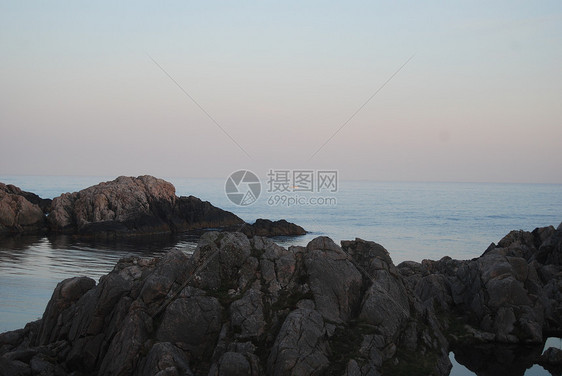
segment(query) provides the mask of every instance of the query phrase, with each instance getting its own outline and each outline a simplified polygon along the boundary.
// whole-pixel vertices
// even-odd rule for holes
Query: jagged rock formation
[[[429,374],[446,374],[450,368],[446,341],[431,309],[426,309],[408,289],[384,248],[374,243],[357,239],[338,246],[328,238],[316,238],[305,247],[283,248],[262,237],[248,238],[240,233],[213,232],[204,234],[192,258],[176,250],[159,259],[130,258],[121,260],[109,274],[101,278],[99,284],[86,277],[67,279],[58,285],[41,320],[27,325],[25,329],[0,335],[0,360],[16,375],[42,371],[47,375],[81,372],[86,374],[185,375],[310,375],[327,374],[364,375],[405,372],[420,368]],[[414,354],[425,354],[422,362]]]
[[[69,374],[138,375],[448,375],[451,366],[447,353],[454,348],[457,360],[480,375],[522,374],[527,367],[538,362],[554,369],[560,369],[560,351],[550,350],[541,357],[541,346],[544,336],[562,333],[562,264],[562,226],[511,233],[476,259],[461,262],[446,257],[440,261],[406,262],[395,267],[388,253],[381,245],[360,239],[342,242],[341,247],[326,237],[315,238],[305,247],[284,248],[263,237],[227,232],[210,232],[203,235],[194,254],[190,256],[174,250],[159,259],[125,258],[97,283],[86,277],[68,278],[57,286],[41,320],[29,324],[23,329],[0,334],[0,375],[65,375]]]
[[[492,244],[481,257],[466,261],[459,261],[446,257],[438,261],[425,260],[421,263],[408,262],[400,264],[398,268],[407,281],[409,286],[426,305],[434,307],[440,315],[440,320],[449,326],[448,332],[453,343],[487,343],[491,342],[510,343],[542,343],[547,336],[560,336],[562,328],[562,224],[557,230],[553,226],[535,229],[533,232],[513,231],[503,238],[497,245]]]
[[[46,221],[43,212],[50,205],[49,200],[43,200],[32,193],[23,191],[17,187],[0,183],[0,235],[13,234],[38,234],[46,231]]]

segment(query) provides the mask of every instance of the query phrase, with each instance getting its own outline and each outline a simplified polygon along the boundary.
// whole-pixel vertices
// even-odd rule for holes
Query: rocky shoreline
[[[447,375],[450,371],[449,351],[453,350],[468,368],[479,374],[523,374],[525,369],[535,363],[560,372],[560,350],[552,349],[540,356],[545,337],[562,335],[562,226],[535,229],[531,232],[513,231],[477,259],[460,261],[446,257],[438,261],[404,262],[395,266],[384,246],[365,240],[343,241],[340,247],[327,237],[316,238],[305,247],[296,246],[286,249],[261,236],[248,236],[240,232],[209,232],[203,235],[194,254],[190,256],[174,250],[160,258],[148,259],[134,257],[123,259],[98,283],[87,277],[68,278],[57,286],[41,320],[30,323],[23,329],[0,334],[0,374],[21,375],[263,375]],[[498,357],[506,361],[499,369]]]
[[[75,236],[105,238],[182,232],[212,228],[223,228],[240,231],[252,236],[302,235],[307,232],[301,227],[283,220],[275,221],[260,219],[253,224],[248,224],[234,214],[216,207],[210,203],[193,196],[176,196],[174,185],[164,180],[147,175],[136,177],[121,176],[112,181],[101,183],[74,193],[65,193],[51,200],[42,198],[30,192],[26,192],[17,187],[0,183],[0,236],[29,235],[46,235],[69,234]]]

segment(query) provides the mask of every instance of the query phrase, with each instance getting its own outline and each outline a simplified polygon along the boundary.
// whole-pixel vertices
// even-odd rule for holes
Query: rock
[[[252,375],[251,365],[244,355],[236,352],[227,352],[222,355],[216,368],[209,373],[212,375],[237,376],[241,376]]]
[[[99,374],[108,375],[132,374],[136,369],[144,349],[144,345],[148,339],[150,331],[152,333],[152,322],[151,318],[145,311],[132,309],[121,323],[120,328],[113,338],[106,338],[106,341],[110,342],[104,357],[97,362],[93,362],[94,358],[99,352],[94,354],[92,361],[83,363],[95,369],[99,362]],[[99,346],[94,347],[99,351]],[[87,349],[88,345],[83,347]],[[91,339],[95,341],[95,337]]]
[[[6,185],[0,182],[0,235],[33,234],[40,234],[46,232],[46,220],[42,209],[36,204],[29,201],[23,191],[12,185]]]
[[[247,260],[251,255],[251,248],[250,243],[247,237],[241,233],[230,233],[208,232],[202,236],[193,255],[193,260],[199,267],[206,262],[210,262],[201,273],[201,282],[200,287],[214,289],[233,289],[244,288],[249,281],[245,280],[239,281],[238,277]],[[239,282],[243,282],[243,286],[239,286]]]
[[[214,206],[210,203],[193,196],[180,196],[177,200],[172,214],[173,228],[174,231],[181,231],[198,229],[217,228],[222,228],[239,225],[244,223],[242,219],[230,212],[221,209]]]
[[[20,343],[24,338],[25,334],[25,330],[23,329],[17,329],[19,330],[10,331],[2,333],[0,333],[0,347],[6,346],[14,347]]]
[[[58,372],[64,371],[60,367],[56,365],[52,362],[43,354],[39,354],[31,359],[31,361],[29,362],[31,369],[33,375],[43,375],[47,376],[54,375]]]
[[[51,298],[43,315],[39,337],[39,343],[46,344],[60,338],[60,324],[63,319],[62,313],[80,298],[84,294],[95,286],[95,281],[87,277],[73,277],[65,280],[59,283],[55,289]]]
[[[99,184],[74,193],[66,193],[54,199],[51,205],[51,210],[48,220],[50,231],[57,233],[76,233],[84,235],[104,235],[173,232],[212,227],[223,227],[244,223],[241,219],[231,213],[217,208],[192,196],[186,197],[176,197],[174,187],[171,183],[150,176],[130,177],[122,176],[112,181]]]
[[[402,342],[400,332],[409,324],[407,335],[419,338],[412,347],[413,351],[435,352],[437,327],[415,313],[386,332],[382,323],[375,320],[367,330],[357,325],[362,301],[369,299],[362,284],[369,280],[358,271],[350,257],[329,238],[316,238],[305,247],[282,248],[266,238],[256,236],[249,240],[243,233],[211,232],[202,236],[194,254],[190,258],[179,251],[172,251],[158,259],[127,258],[120,260],[112,272],[101,278],[98,285],[88,278],[67,279],[58,285],[40,323],[20,331],[0,335],[12,362],[49,373],[83,372],[101,374],[234,374],[321,374],[333,365],[343,373],[357,348],[365,347],[363,358],[354,360],[359,369],[379,372],[384,362],[397,361],[396,343]],[[385,259],[381,270],[394,270],[391,261]],[[346,335],[347,327],[354,327],[354,336]],[[441,360],[431,366],[438,370]],[[373,336],[373,331],[386,334]]]
[[[521,231],[512,231],[495,245],[491,245],[481,257],[472,260],[460,261],[445,259],[438,261],[424,261],[420,267],[407,264],[401,265],[400,270],[421,300],[428,306],[432,305],[437,306],[448,316],[452,313],[463,323],[469,324],[475,330],[458,332],[454,336],[455,340],[483,342],[496,341],[506,343],[542,343],[544,331],[556,331],[562,324],[560,296],[557,283],[560,279],[560,267],[558,263],[558,256],[562,242],[561,232],[550,226],[529,232]],[[458,323],[450,323],[458,328]]]
[[[535,258],[539,263],[549,265],[555,265],[562,266],[562,231],[561,224],[556,231],[553,232],[551,236],[547,238],[541,243]]]
[[[189,366],[189,360],[183,351],[169,342],[161,342],[153,345],[150,350],[147,356],[141,372],[138,374],[147,376],[158,375],[182,375],[191,376],[193,374]]]
[[[249,289],[241,299],[237,300],[230,305],[230,321],[232,330],[236,332],[236,338],[243,339],[257,338],[264,332],[266,324],[264,318],[262,295],[261,291],[254,289]]]
[[[549,347],[541,356],[539,362],[542,364],[544,364],[552,366],[562,366],[562,350],[557,348],[551,347]]]
[[[252,224],[245,224],[238,228],[232,228],[229,230],[236,230],[242,232],[250,238],[256,236],[270,237],[283,236],[292,236],[305,235],[306,231],[302,227],[283,219],[275,221],[259,218]]]
[[[10,184],[6,185],[7,184],[0,183],[0,190],[10,194],[21,196],[31,203],[39,206],[46,215],[50,210],[52,199],[44,199],[33,193],[21,190],[20,188]]]
[[[29,363],[34,356],[38,353],[37,350],[33,349],[25,349],[21,350],[18,350],[4,354],[3,356],[5,359],[23,361],[21,362]]]
[[[342,249],[350,256],[354,263],[362,272],[366,287],[359,310],[358,317],[364,326],[354,328],[351,332],[361,333],[362,342],[358,352],[362,360],[358,358],[348,364],[346,372],[357,372],[357,366],[362,374],[409,374],[413,368],[421,374],[448,374],[451,366],[448,356],[448,344],[441,327],[433,311],[433,307],[426,307],[418,299],[392,261],[387,251],[379,244],[359,239],[353,241],[342,241]],[[422,270],[421,265],[413,263],[407,263],[413,270]],[[424,353],[425,356],[415,361],[412,354]],[[350,333],[349,329],[342,333],[342,337],[347,337]]]
[[[324,321],[321,315],[314,310],[298,309],[290,313],[283,324],[271,351],[268,360],[267,373],[274,376],[281,375],[319,375],[326,371],[329,366],[329,361],[327,357],[327,344],[325,340],[325,331]]]
[[[562,350],[557,348],[550,347],[539,357],[538,362],[543,368],[550,372],[551,375],[562,375]]]
[[[447,375],[452,367],[447,354],[454,348],[458,361],[480,374],[496,374],[506,370],[515,374],[539,359],[543,336],[562,332],[562,268],[557,262],[560,229],[547,228],[530,233],[518,232],[492,246],[478,259],[459,261],[445,257],[438,261],[406,262],[395,267],[388,253],[380,244],[359,239],[343,242],[341,247],[326,237],[315,238],[305,247],[284,248],[261,236],[248,237],[240,232],[210,232],[203,235],[193,256],[174,250],[159,258],[147,259],[132,257],[121,259],[110,273],[101,278],[98,284],[86,277],[67,279],[58,284],[42,318],[17,331],[0,334],[0,372],[19,375],[116,374],[155,375],[262,375],[340,374],[349,375],[416,374]],[[545,352],[545,358],[553,368],[558,355]]]
[[[14,361],[10,360],[0,357],[0,376],[28,376],[32,375],[31,368],[29,365],[20,361]]]
[[[214,344],[221,328],[222,308],[218,300],[213,297],[205,296],[204,291],[198,290],[188,286],[166,309],[162,316],[162,321],[156,332],[156,340],[164,342],[181,343],[183,347],[196,357],[204,357],[212,354]]]
[[[150,274],[145,278],[140,291],[140,297],[145,305],[151,308],[167,297],[174,287],[184,282],[186,277],[186,270],[190,265],[190,258],[182,252],[176,250],[167,253],[162,258],[154,267]],[[137,275],[142,275],[142,270],[139,268]],[[149,263],[148,261],[145,265]]]
[[[361,298],[362,278],[361,274],[353,265],[341,248],[330,239],[325,237],[320,237],[311,241],[307,246],[307,251],[304,257],[304,264],[307,269],[310,288],[314,297],[316,308],[326,320],[338,323],[344,322],[350,319],[353,313],[357,311]]]
[[[33,193],[24,191],[12,185],[0,184],[0,235],[34,234],[38,235],[53,234],[68,234],[106,238],[144,234],[172,233],[207,229],[211,228],[232,231],[241,231],[249,237],[260,236],[291,236],[307,234],[302,227],[284,220],[272,221],[265,219],[259,219],[253,224],[248,224],[232,213],[218,208],[209,203],[193,196],[176,196],[174,185],[164,180],[147,175],[136,177],[121,176],[112,181],[104,182],[76,192],[63,194],[53,200],[43,199]]]

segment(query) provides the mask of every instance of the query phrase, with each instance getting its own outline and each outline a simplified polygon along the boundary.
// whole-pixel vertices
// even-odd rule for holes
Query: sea
[[[264,183],[255,202],[242,206],[233,203],[225,192],[226,179],[163,178],[175,185],[177,195],[193,195],[231,212],[250,223],[259,218],[284,219],[302,226],[309,232],[304,236],[274,238],[276,242],[285,247],[292,245],[305,245],[316,236],[328,236],[337,242],[359,238],[377,242],[386,248],[395,264],[408,260],[438,259],[447,256],[457,259],[471,259],[480,256],[492,242],[496,243],[512,230],[532,230],[537,227],[550,226],[558,227],[562,220],[562,184],[522,184],[407,182],[339,181],[334,189],[321,192],[279,191]],[[57,283],[66,278],[76,276],[88,276],[97,280],[110,271],[120,258],[132,255],[147,257],[157,256],[176,248],[191,254],[197,245],[197,236],[188,234],[98,242],[79,240],[67,236],[47,237],[24,237],[0,240],[0,332],[21,328],[27,323],[40,318]],[[74,192],[103,181],[114,180],[114,176],[97,177],[61,176],[10,176],[0,176],[0,182],[12,184],[45,198],[54,198],[65,192]],[[451,352],[452,376],[475,375],[456,361],[455,356]],[[541,367],[536,365],[525,371],[525,375],[550,375]],[[549,338],[546,346],[560,347],[560,339]]]

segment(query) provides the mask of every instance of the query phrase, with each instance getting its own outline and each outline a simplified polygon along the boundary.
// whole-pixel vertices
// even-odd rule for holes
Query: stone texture
[[[249,238],[242,233],[210,232],[202,236],[194,254],[189,256],[176,249],[156,259],[124,258],[98,284],[86,277],[66,279],[57,286],[41,320],[16,331],[0,334],[0,374],[28,375],[111,374],[152,375],[293,375],[338,374],[349,375],[422,374],[447,375],[451,367],[448,354],[453,349],[458,360],[479,374],[518,373],[539,360],[543,336],[562,331],[562,271],[557,258],[561,228],[546,228],[529,233],[515,231],[474,260],[458,261],[446,257],[438,261],[406,262],[395,267],[388,253],[380,244],[359,239],[342,242],[341,248],[327,237],[316,238],[305,247],[284,248],[261,236]],[[540,360],[550,367],[557,367],[559,355],[552,349]],[[526,344],[522,354],[514,344]]]
[[[271,351],[268,361],[268,374],[276,376],[287,375],[321,375],[329,366],[329,360],[326,355],[327,353],[327,344],[325,338],[325,329],[323,317],[316,310],[298,309],[290,313],[283,324]]]
[[[111,238],[132,235],[144,235],[202,230],[212,228],[235,232],[241,232],[249,237],[260,236],[293,236],[307,234],[302,227],[284,220],[273,221],[259,218],[254,224],[248,224],[232,213],[218,208],[209,203],[193,196],[176,196],[174,185],[164,180],[146,175],[137,177],[121,176],[112,181],[104,182],[73,193],[64,193],[53,200],[41,198],[33,193],[23,191],[17,187],[0,183],[0,236],[28,234],[41,235],[71,234],[90,237]]]
[[[562,307],[559,293],[561,270],[558,258],[562,241],[561,231],[551,226],[530,231],[512,231],[497,243],[499,245],[492,244],[481,257],[472,260],[458,261],[447,258],[437,261],[424,260],[422,265],[402,264],[398,267],[418,297],[428,305],[438,306],[445,316],[457,318],[451,324],[458,327],[459,323],[464,329],[454,334],[453,341],[464,341],[487,342],[491,340],[506,343],[542,343],[544,334],[557,331],[562,324],[562,318],[560,314]]]
[[[193,374],[189,366],[189,361],[184,352],[174,345],[168,342],[161,342],[153,345],[148,353],[140,371],[139,374],[143,376],[162,375],[179,375],[191,376]]]
[[[331,239],[324,237],[313,239],[307,246],[307,251],[304,257],[304,262],[308,275],[309,283],[317,309],[326,320],[339,323],[347,321],[357,310],[361,300],[362,278],[361,273],[357,270],[344,252]]]
[[[224,227],[236,224],[243,224],[242,220],[233,214],[217,208],[192,196],[186,197],[176,197],[174,186],[169,182],[149,176],[129,177],[122,176],[112,181],[102,183],[74,193],[66,193],[53,200],[48,218],[49,227],[52,232],[88,234],[106,234],[149,233],[170,232],[212,227]]]
[[[38,204],[41,200],[37,195],[37,200],[34,199],[34,195],[28,192],[24,192],[20,189],[12,185],[6,185],[0,182],[0,235],[36,234],[40,234],[46,232],[46,220],[43,211]],[[37,203],[31,202],[30,199]]]
[[[562,350],[557,348],[550,347],[540,356],[540,361],[542,364],[546,364],[554,366],[562,366]]]
[[[252,224],[245,224],[239,228],[237,230],[243,233],[249,237],[260,236],[265,237],[288,236],[305,235],[306,231],[302,227],[283,219],[275,221],[259,218]]]

